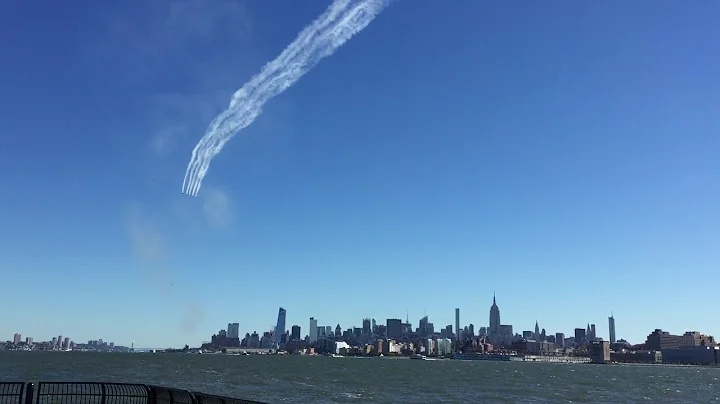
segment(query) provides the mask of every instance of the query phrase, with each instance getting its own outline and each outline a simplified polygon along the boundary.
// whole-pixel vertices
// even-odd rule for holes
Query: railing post
[[[24,403],[27,404],[31,404],[33,403],[34,393],[34,383],[31,382],[26,385],[26,388],[25,399]]]
[[[102,394],[101,399],[101,404],[105,404],[106,402],[106,387],[105,383],[101,383],[101,390]]]
[[[148,393],[148,404],[156,404],[157,401],[155,393],[154,388],[151,387],[147,385],[144,385]]]
[[[194,393],[188,390],[186,390],[189,395],[190,395],[192,404],[198,404],[198,400]]]

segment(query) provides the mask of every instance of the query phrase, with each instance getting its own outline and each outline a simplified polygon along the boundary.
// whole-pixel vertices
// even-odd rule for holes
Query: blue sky
[[[32,2],[13,0],[0,5],[0,37],[4,38],[0,68],[0,185],[3,189],[0,216],[0,293],[7,307],[0,319],[0,339],[11,339],[14,332],[44,340],[60,333],[81,341],[100,338],[138,346],[196,345],[230,322],[240,322],[240,333],[269,330],[281,305],[287,309],[287,325],[300,324],[305,335],[311,315],[322,325],[360,326],[363,318],[410,317],[414,324],[426,312],[437,327],[454,323],[454,307],[460,307],[462,324],[485,325],[495,289],[503,320],[519,331],[532,329],[536,318],[548,332],[566,332],[593,321],[605,337],[609,312],[615,313],[618,336],[638,343],[657,326],[676,333],[694,329],[720,336],[720,324],[711,308],[720,278],[720,186],[718,182],[720,138],[720,28],[720,5],[712,0],[676,1],[539,2],[397,1],[364,30],[281,95],[269,101],[255,123],[232,139],[213,163],[197,199],[179,193],[190,152],[212,118],[226,107],[230,96],[296,37],[330,2],[199,0]]]

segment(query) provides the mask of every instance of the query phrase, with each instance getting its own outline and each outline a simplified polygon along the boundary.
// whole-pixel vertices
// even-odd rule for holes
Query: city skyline
[[[720,325],[702,311],[676,303],[714,294],[720,275],[720,187],[718,177],[720,58],[716,53],[717,2],[661,2],[650,8],[643,2],[482,2],[395,1],[364,29],[285,92],[263,104],[263,113],[215,157],[197,199],[181,194],[183,176],[194,145],[243,84],[272,60],[329,6],[326,2],[242,1],[167,1],[158,2],[45,2],[43,7],[11,7],[0,14],[0,32],[13,43],[3,48],[6,63],[0,63],[0,130],[7,142],[0,149],[0,184],[4,191],[0,213],[0,292],[9,307],[0,320],[0,336],[18,332],[42,340],[62,331],[80,342],[109,336],[119,344],[156,347],[195,344],[235,321],[241,333],[277,326],[277,307],[287,308],[286,324],[306,325],[311,316],[326,325],[361,326],[362,318],[419,318],[426,314],[437,324],[454,324],[454,308],[461,308],[461,323],[488,326],[487,307],[496,289],[503,325],[532,330],[537,319],[545,329],[569,331],[594,322],[598,334],[607,336],[610,310],[616,314],[618,337],[638,342],[657,326],[678,333],[694,329],[720,336]],[[427,21],[438,21],[439,29],[428,29]]]
[[[408,321],[413,328],[423,329],[431,322],[436,333],[450,327],[454,338],[459,338],[458,330],[470,329],[476,331],[486,328],[488,335],[494,338],[498,337],[502,339],[502,327],[511,327],[512,333],[503,336],[509,340],[518,336],[534,338],[539,335],[558,336],[562,335],[566,338],[578,335],[579,329],[583,336],[590,336],[614,343],[621,340],[634,344],[642,343],[649,332],[640,340],[635,341],[621,336],[618,339],[614,315],[612,310],[608,319],[608,332],[606,336],[602,334],[594,322],[587,322],[586,327],[578,323],[572,329],[564,330],[550,329],[540,325],[540,321],[536,319],[533,328],[511,324],[503,325],[503,320],[495,292],[493,292],[492,303],[489,308],[487,325],[480,323],[462,323],[461,318],[462,311],[459,307],[454,309],[454,323],[445,324],[436,322],[426,314],[415,321],[409,318],[409,310],[406,310],[406,318],[389,317],[382,319],[365,317],[360,320],[360,326],[354,325],[347,325],[340,323],[324,324],[314,317],[310,317],[307,324],[294,323],[290,326],[287,322],[287,310],[282,307],[278,309],[275,326],[264,329],[241,330],[238,322],[227,323],[227,327],[216,332],[230,338],[242,339],[248,335],[254,334],[261,335],[268,333],[271,337],[271,342],[276,345],[283,343],[283,335],[288,334],[302,339],[307,338],[311,343],[317,340],[319,336],[318,331],[323,326],[323,334],[327,332],[333,333],[337,326],[344,330],[352,328],[361,328],[365,333],[374,328],[377,320],[385,327],[385,322],[395,321],[402,322]],[[661,329],[673,333],[700,332],[706,335],[715,335],[702,329],[694,328],[689,328],[685,330],[670,330],[660,327],[656,327],[651,330]],[[175,346],[148,346],[139,346],[139,348],[178,348]],[[21,333],[16,333],[11,341],[24,340]],[[53,342],[62,340],[62,335],[52,338]],[[27,337],[30,342],[34,339],[31,335]],[[66,343],[69,344],[70,338],[66,337]],[[47,342],[41,339],[35,342]],[[210,340],[205,338],[202,343]],[[134,346],[134,342],[127,345]],[[101,346],[103,340],[99,339]]]

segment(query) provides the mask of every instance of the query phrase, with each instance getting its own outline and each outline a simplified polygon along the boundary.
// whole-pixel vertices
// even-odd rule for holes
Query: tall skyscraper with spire
[[[608,319],[609,325],[609,335],[610,343],[614,343],[616,342],[616,338],[615,321],[613,315],[611,311],[611,315]]]
[[[536,319],[536,322],[534,332],[534,338],[536,341],[540,341],[540,331],[538,322]]]
[[[500,313],[499,308],[496,303],[495,293],[493,293],[493,303],[490,310],[489,323],[489,334],[493,335],[493,334],[497,335],[499,333],[500,325]]]

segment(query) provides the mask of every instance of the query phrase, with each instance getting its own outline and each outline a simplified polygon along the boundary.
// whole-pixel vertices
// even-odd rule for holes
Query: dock
[[[520,355],[511,357],[513,361],[530,362],[560,363],[591,363],[591,359],[589,357],[567,356],[556,356],[534,355],[529,355],[519,356]]]

